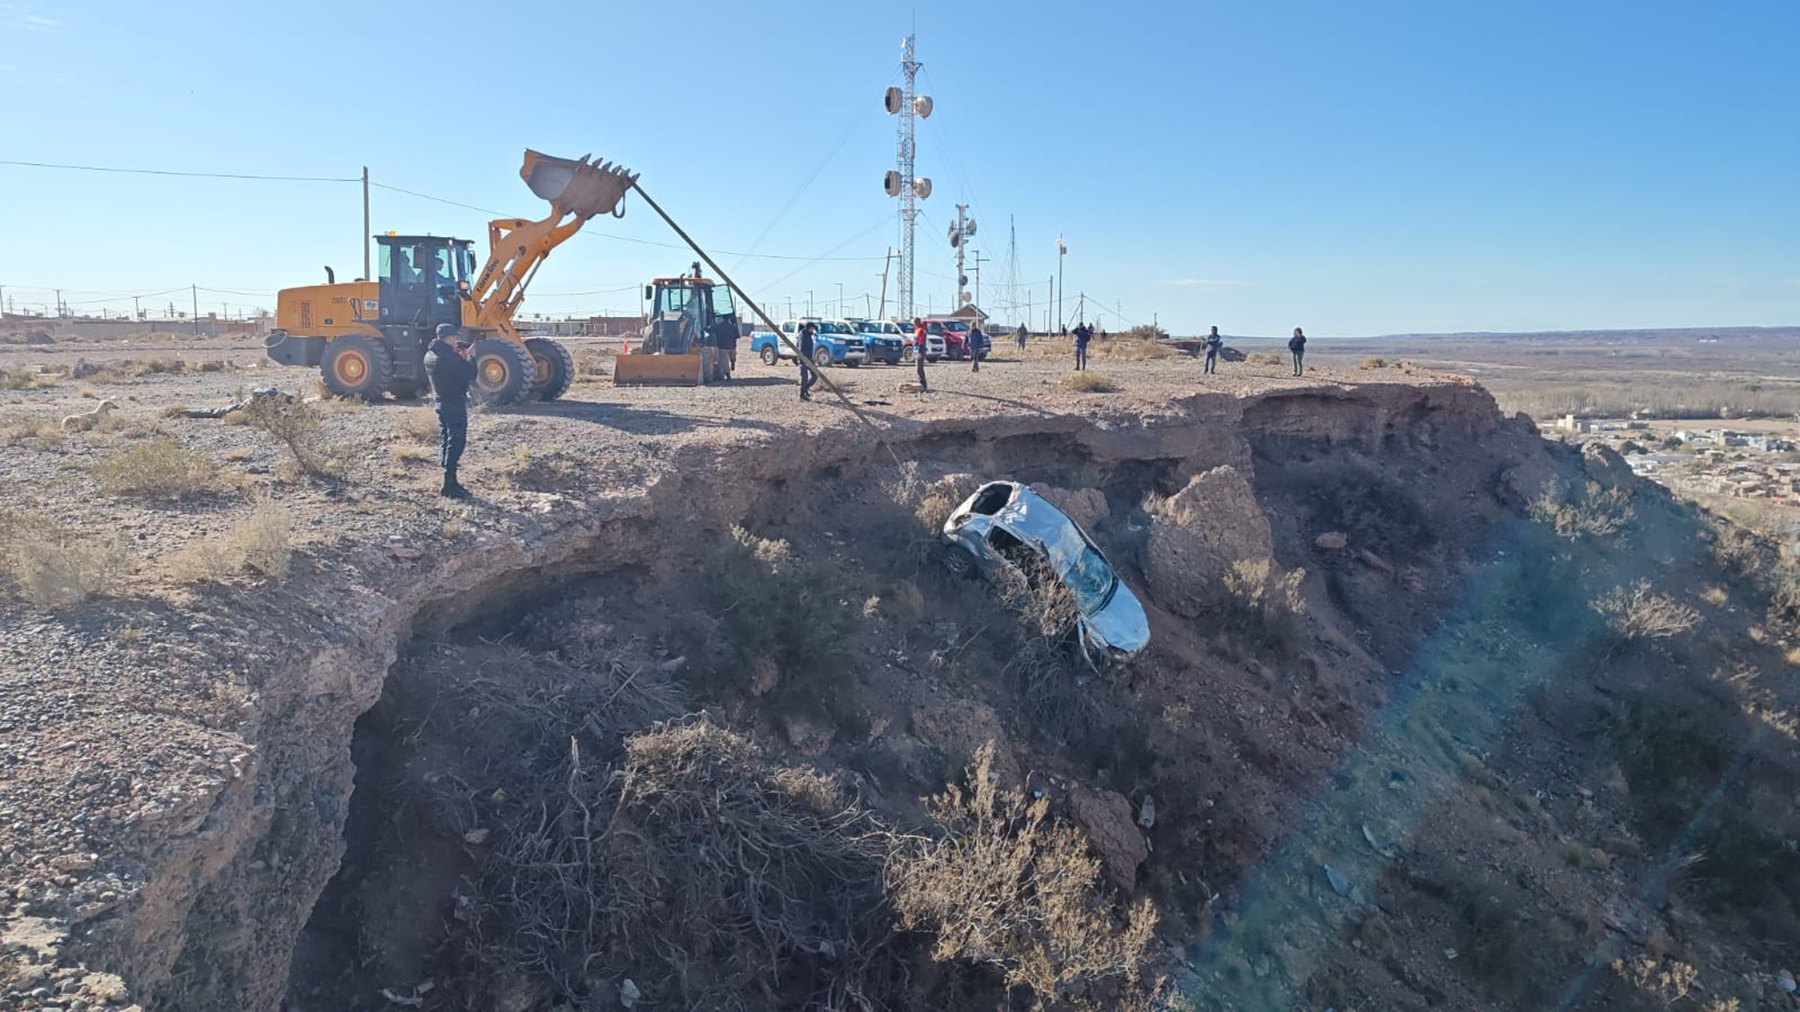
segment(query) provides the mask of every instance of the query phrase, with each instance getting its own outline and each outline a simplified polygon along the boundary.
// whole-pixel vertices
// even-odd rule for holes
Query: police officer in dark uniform
[[[457,468],[466,444],[468,421],[468,392],[476,374],[475,365],[469,361],[461,347],[452,340],[457,328],[449,324],[439,324],[423,361],[434,393],[441,434],[441,462],[444,472],[441,496],[464,499],[471,493],[458,482]]]
[[[816,379],[813,358],[815,351],[815,323],[806,320],[799,328],[796,343],[801,374],[800,391],[800,398],[804,401],[810,400],[810,390]]]

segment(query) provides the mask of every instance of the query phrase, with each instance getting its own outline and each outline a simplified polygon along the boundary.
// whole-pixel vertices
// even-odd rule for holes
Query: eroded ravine
[[[401,586],[344,588],[339,635],[268,678],[245,735],[255,759],[218,797],[195,832],[167,847],[134,908],[83,940],[87,961],[121,971],[149,1007],[273,1009],[312,981],[290,980],[300,940],[328,884],[345,868],[346,826],[355,822],[358,753],[352,746],[358,721],[376,710],[395,660],[494,630],[494,615],[528,615],[571,593],[603,595],[614,601],[623,623],[648,634],[656,616],[631,595],[650,586],[665,596],[698,573],[734,526],[797,543],[885,579],[918,579],[916,564],[902,571],[892,544],[865,554],[856,547],[857,527],[840,510],[894,489],[893,461],[857,429],[845,429],[845,439],[769,444],[762,452],[681,455],[634,500],[619,501],[527,540],[497,538]],[[1472,551],[1525,492],[1555,469],[1548,450],[1526,426],[1502,419],[1483,391],[1449,386],[1384,386],[1292,392],[1249,399],[1200,396],[1157,416],[1126,422],[1021,414],[968,423],[938,422],[895,430],[887,443],[923,483],[951,475],[1006,476],[1072,490],[1095,489],[1110,507],[1097,534],[1135,582],[1147,578],[1143,501],[1178,493],[1192,477],[1225,465],[1256,478],[1257,495],[1287,504],[1307,471],[1375,473],[1487,497],[1455,550]],[[1405,628],[1417,601],[1373,616],[1369,588],[1334,588],[1366,605],[1361,622],[1379,631],[1379,641],[1344,645],[1340,655],[1403,650],[1420,630]],[[1318,519],[1272,514],[1278,558],[1296,569]],[[1355,733],[1358,715],[1379,702],[1380,691],[1333,701],[1347,712],[1329,718],[1336,741]],[[919,627],[959,619],[928,600]],[[1246,837],[1218,860],[1241,864],[1258,844]],[[832,532],[838,543],[808,543],[808,530]],[[1336,745],[1311,745],[1322,769]],[[1164,612],[1159,636],[1180,620]]]

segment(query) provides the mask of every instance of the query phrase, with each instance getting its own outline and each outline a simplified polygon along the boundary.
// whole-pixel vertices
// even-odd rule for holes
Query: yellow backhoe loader
[[[722,330],[733,348],[741,337],[741,325],[729,287],[699,276],[699,265],[695,263],[693,276],[655,279],[643,292],[651,311],[634,350],[619,355],[614,364],[614,386],[643,385],[692,386],[722,377],[727,372],[722,357],[731,353],[718,340]]]
[[[492,403],[513,403],[529,398],[551,401],[564,394],[575,376],[572,355],[559,341],[522,337],[512,323],[529,283],[550,252],[573,235],[593,216],[615,211],[637,176],[615,164],[556,158],[527,149],[520,174],[534,194],[551,203],[549,215],[537,221],[514,218],[490,221],[488,260],[476,271],[471,241],[444,237],[387,234],[374,237],[380,249],[377,279],[338,283],[328,267],[326,284],[281,290],[278,295],[275,326],[266,342],[269,357],[280,364],[320,367],[326,387],[334,394],[378,400],[387,392],[401,398],[417,396],[428,385],[421,360],[438,324],[459,326],[462,339],[473,341],[477,396]]]

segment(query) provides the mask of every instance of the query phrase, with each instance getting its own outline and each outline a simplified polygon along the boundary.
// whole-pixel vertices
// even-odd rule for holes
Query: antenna
[[[904,75],[904,88],[889,86],[884,95],[884,106],[889,114],[898,115],[898,166],[884,175],[883,192],[901,199],[900,266],[897,281],[897,313],[908,320],[914,316],[914,225],[917,214],[916,200],[930,197],[932,186],[929,178],[914,178],[915,120],[928,118],[933,110],[932,98],[915,94],[915,76],[921,64],[915,60],[915,36],[910,34],[902,41],[902,67]]]

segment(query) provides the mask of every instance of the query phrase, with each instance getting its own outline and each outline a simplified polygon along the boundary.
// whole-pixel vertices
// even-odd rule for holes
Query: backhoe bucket
[[[572,214],[584,220],[595,215],[614,211],[638,175],[613,163],[590,163],[588,154],[577,160],[548,156],[527,148],[520,174],[534,194],[549,202],[558,214]]]

